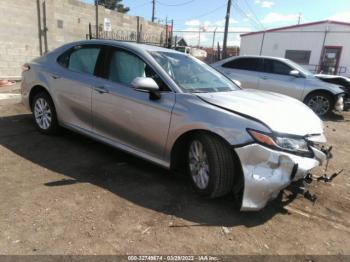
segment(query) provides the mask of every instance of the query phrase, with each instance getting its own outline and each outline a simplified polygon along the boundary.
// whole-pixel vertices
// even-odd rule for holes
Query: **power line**
[[[260,24],[249,16],[238,4],[236,1],[234,4],[236,6],[236,10],[240,12],[242,16],[246,17],[246,18],[254,23],[253,26],[258,29],[260,29],[259,26],[260,28]]]
[[[196,19],[201,18],[205,16],[209,15],[221,9],[227,5],[226,3],[214,9],[204,13],[198,16],[190,18],[178,20],[175,21],[186,21]]]
[[[132,7],[129,8],[132,9],[133,9],[133,10],[147,5],[152,3],[149,1],[147,1],[139,5]]]
[[[187,5],[195,1],[196,0],[191,0],[184,2],[180,3],[172,4],[163,3],[157,0],[156,2],[161,5],[166,6],[175,7]]]
[[[259,25],[260,25],[262,29],[266,29],[265,28],[261,22],[260,21],[258,17],[251,6],[247,0],[244,0],[244,1],[250,12],[254,17],[255,19],[255,21],[257,21]]]

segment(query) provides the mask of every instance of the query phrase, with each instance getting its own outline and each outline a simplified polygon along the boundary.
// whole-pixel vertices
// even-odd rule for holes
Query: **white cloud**
[[[340,12],[335,14],[328,18],[331,20],[340,21],[346,22],[350,22],[350,11],[346,11],[348,12]]]
[[[254,2],[264,8],[271,8],[275,3],[271,1],[261,0],[257,0]]]
[[[190,26],[197,26],[201,25],[201,21],[197,20],[198,19],[195,19],[191,20],[187,21],[186,20],[185,25]]]
[[[279,22],[277,23],[289,22],[293,22],[297,23],[299,15],[297,14],[288,14],[286,15],[272,12],[268,14],[261,20],[262,23],[271,24]]]
[[[225,24],[225,19],[224,19],[213,21],[205,20],[207,21],[201,21],[197,19],[193,19],[193,20],[186,21],[185,24],[187,26],[193,27],[198,26],[196,27],[202,26],[206,28],[213,27],[215,30],[215,27],[223,27]],[[230,25],[235,24],[239,23],[238,22],[237,20],[231,18],[230,21]]]
[[[211,26],[206,28],[207,33],[203,33],[201,30],[200,37],[200,46],[210,47],[212,46],[213,36],[213,32],[216,27],[217,31],[215,38],[215,48],[219,41],[221,47],[223,43],[223,36],[224,26],[217,27],[215,26]],[[189,26],[183,30],[184,31],[178,35],[181,36],[186,40],[189,45],[196,46],[198,45],[199,33],[199,27],[194,26],[192,27]],[[240,33],[229,33],[228,38],[228,46],[236,46],[240,44]],[[248,27],[230,26],[228,31],[245,32],[251,32],[252,28]],[[205,25],[205,22],[201,23]]]

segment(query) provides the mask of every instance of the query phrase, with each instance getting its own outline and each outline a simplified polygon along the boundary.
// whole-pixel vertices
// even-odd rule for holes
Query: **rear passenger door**
[[[79,45],[75,46],[61,55],[57,61],[59,65],[57,69],[49,77],[51,89],[54,94],[53,96],[56,107],[57,114],[60,122],[73,128],[88,131],[92,131],[92,117],[91,113],[92,91],[93,83],[97,77],[94,76],[95,68],[101,52],[101,46],[88,44],[89,45]]]
[[[264,71],[259,82],[259,89],[269,91],[275,92],[287,95],[293,97],[297,99],[301,99],[304,90],[305,78],[301,77],[296,77],[289,74],[294,69],[287,64],[281,61],[276,60],[267,58],[265,58],[263,63]]]
[[[230,61],[223,64],[222,67],[222,72],[231,79],[240,81],[242,85],[240,86],[243,88],[249,88],[258,89],[259,80],[262,69],[262,58],[244,57],[239,57],[241,58],[236,58]]]

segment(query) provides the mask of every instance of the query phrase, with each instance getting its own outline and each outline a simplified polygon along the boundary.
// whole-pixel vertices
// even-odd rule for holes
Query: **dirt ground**
[[[185,254],[207,254],[216,255],[245,254],[350,254],[350,111],[325,121],[326,133],[334,155],[329,166],[330,171],[345,170],[332,183],[316,182],[308,189],[318,197],[315,204],[296,193],[298,187],[292,186],[260,212],[242,213],[235,209],[230,197],[213,200],[199,198],[192,190],[186,178],[173,175],[168,171],[67,130],[55,137],[44,136],[35,130],[30,113],[21,105],[18,95],[5,99],[0,97],[0,254]],[[0,92],[19,92],[14,88],[0,88]],[[318,175],[323,171],[319,169],[313,173]]]

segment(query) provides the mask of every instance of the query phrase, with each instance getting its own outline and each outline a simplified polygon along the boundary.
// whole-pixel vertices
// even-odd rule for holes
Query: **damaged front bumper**
[[[315,147],[311,147],[314,157],[312,158],[300,156],[268,148],[259,144],[251,144],[235,149],[235,150],[241,162],[243,174],[244,174],[244,190],[241,209],[242,211],[251,210],[251,211],[263,209],[268,201],[277,197],[280,191],[289,185],[293,181],[305,178],[311,169],[319,165],[322,165],[327,159],[327,155],[323,152]]]

